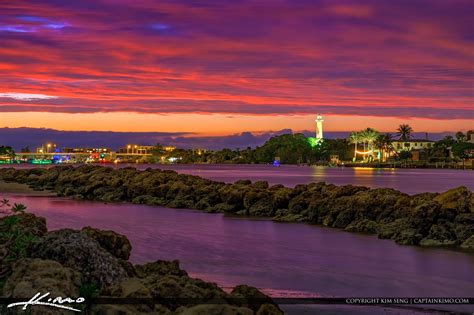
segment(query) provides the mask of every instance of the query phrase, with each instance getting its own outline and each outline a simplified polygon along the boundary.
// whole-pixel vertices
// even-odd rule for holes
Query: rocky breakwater
[[[372,189],[352,185],[338,186],[322,183],[313,183],[289,188],[282,185],[269,186],[267,182],[242,180],[229,184],[213,181],[195,176],[181,174],[168,170],[147,169],[141,172],[133,168],[115,169],[97,166],[72,167],[68,166],[45,169],[31,169],[27,170],[5,169],[0,170],[0,179],[28,184],[34,189],[55,191],[59,195],[78,199],[97,200],[108,202],[125,202],[179,208],[187,208],[235,215],[264,217],[283,222],[301,222],[323,225],[353,232],[375,234],[380,238],[391,239],[399,244],[456,248],[470,251],[474,250],[474,194],[465,187],[459,187],[443,193],[424,193],[416,195],[408,195],[392,189]]]
[[[278,306],[268,297],[255,288],[244,285],[237,286],[229,293],[224,291],[215,284],[192,278],[180,267],[178,261],[157,261],[141,265],[133,265],[127,260],[130,254],[131,246],[127,238],[112,231],[103,231],[89,227],[78,230],[65,229],[47,232],[45,219],[28,213],[21,213],[0,218],[0,249],[1,259],[0,292],[3,298],[16,298],[22,301],[28,301],[39,292],[43,293],[50,292],[50,297],[58,297],[76,299],[80,297],[85,299],[84,303],[69,305],[82,310],[87,314],[249,314],[283,314]],[[28,314],[68,314],[72,312],[45,306],[32,305],[28,307]],[[19,307],[7,309],[5,305],[0,305],[0,313],[7,314],[25,313]]]

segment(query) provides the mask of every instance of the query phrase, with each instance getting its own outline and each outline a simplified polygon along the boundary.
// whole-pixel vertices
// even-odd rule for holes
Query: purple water
[[[322,181],[338,185],[349,184],[373,187],[387,187],[396,189],[406,193],[413,194],[424,192],[440,192],[463,185],[474,191],[474,170],[440,169],[386,169],[364,168],[336,168],[309,166],[295,166],[287,165],[276,167],[269,165],[176,165],[171,165],[120,164],[107,166],[118,167],[132,166],[141,169],[150,168],[171,169],[181,173],[190,174],[225,182],[234,182],[239,179],[265,180],[271,184],[281,184],[291,187],[300,184]],[[21,168],[30,168],[36,166],[30,165],[20,165]]]
[[[13,201],[26,204],[30,211],[48,218],[48,229],[79,228],[88,225],[103,229],[111,229],[126,235],[133,245],[131,261],[139,263],[161,259],[179,259],[182,265],[191,275],[229,287],[243,283],[258,287],[275,296],[340,296],[455,297],[472,296],[474,291],[474,255],[449,250],[421,248],[397,245],[389,240],[380,240],[375,237],[344,232],[339,230],[301,224],[284,223],[228,217],[218,214],[209,214],[196,211],[171,209],[128,204],[107,204],[47,197],[32,197],[19,195],[1,194]],[[355,314],[354,308],[339,307],[335,313],[333,308],[326,307],[327,313]],[[311,314],[314,310],[294,306],[286,309],[289,313]],[[436,306],[431,307],[474,312],[473,306]],[[357,314],[380,313],[380,308],[357,308]],[[320,306],[317,312],[324,311]]]

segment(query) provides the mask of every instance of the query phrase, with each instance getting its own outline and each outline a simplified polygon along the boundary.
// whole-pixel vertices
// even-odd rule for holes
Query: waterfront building
[[[405,151],[421,150],[428,149],[432,148],[435,142],[435,141],[430,140],[426,139],[408,139],[406,140],[394,140],[392,143],[394,151],[398,153]]]
[[[63,153],[106,153],[110,153],[111,151],[111,149],[107,148],[64,148],[60,151]]]
[[[468,140],[467,138],[468,142],[473,143],[474,143],[474,133],[472,130],[468,132],[467,134]]]
[[[127,146],[118,150],[117,153],[126,154],[135,154],[140,155],[151,154],[153,149],[155,149],[155,147],[153,146],[148,146],[133,144],[128,144]]]

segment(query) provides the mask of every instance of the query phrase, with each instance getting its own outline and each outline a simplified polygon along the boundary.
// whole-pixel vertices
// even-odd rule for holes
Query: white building
[[[394,150],[398,153],[402,151],[406,151],[419,150],[428,149],[432,148],[435,142],[431,140],[423,139],[410,139],[406,140],[396,140],[392,141],[392,143]]]

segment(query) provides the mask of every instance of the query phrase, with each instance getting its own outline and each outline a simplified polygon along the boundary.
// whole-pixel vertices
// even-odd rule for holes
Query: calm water
[[[440,192],[463,185],[474,191],[474,170],[436,169],[386,169],[364,168],[335,168],[312,166],[294,166],[288,165],[277,167],[266,165],[162,165],[158,168],[171,169],[181,173],[191,174],[223,182],[233,182],[239,179],[264,180],[272,184],[282,184],[292,187],[296,185],[322,181],[338,185],[351,184],[372,187],[390,187],[411,194],[423,192]]]
[[[131,261],[139,263],[161,259],[180,259],[183,268],[193,275],[229,287],[243,283],[258,287],[275,296],[364,296],[461,297],[472,296],[474,291],[474,255],[454,251],[400,246],[389,240],[380,240],[374,237],[343,232],[338,230],[300,224],[278,223],[262,220],[250,220],[188,210],[182,210],[126,204],[106,204],[47,197],[36,197],[2,194],[13,201],[26,204],[30,211],[48,218],[48,229],[77,228],[89,225],[103,229],[112,229],[128,236],[133,246]],[[356,314],[380,313],[381,308],[351,308],[341,307],[336,313]],[[435,306],[473,312],[474,307],[452,306]],[[292,313],[298,313],[299,307],[293,306],[286,309]]]
[[[298,184],[305,184],[313,182],[323,181],[339,185],[346,184],[361,185],[371,187],[390,187],[411,194],[426,192],[440,192],[463,185],[474,191],[474,170],[434,169],[385,169],[363,168],[338,168],[299,166],[292,166],[288,165],[277,167],[266,165],[160,165],[120,164],[111,166],[116,167],[132,166],[142,170],[148,167],[174,170],[181,173],[190,174],[225,182],[234,182],[239,179],[264,180],[271,184],[281,184],[292,187]],[[36,166],[30,165],[20,165],[21,168],[30,168]]]

